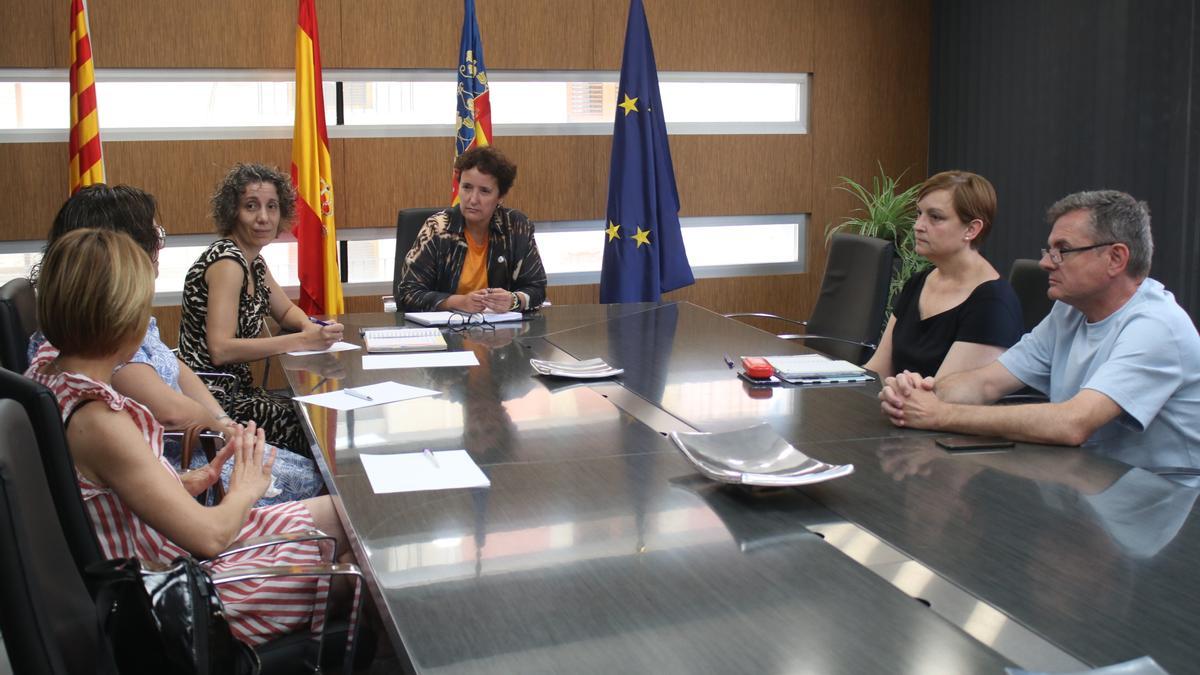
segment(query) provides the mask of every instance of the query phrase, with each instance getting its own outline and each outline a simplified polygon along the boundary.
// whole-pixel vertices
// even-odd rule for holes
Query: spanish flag
[[[297,213],[294,233],[298,242],[298,274],[300,282],[299,306],[308,314],[343,314],[344,307],[338,262],[338,251],[334,215],[334,202],[331,165],[324,107],[317,21],[314,0],[300,0],[296,45],[296,94],[291,176],[297,191]]]
[[[94,67],[90,42],[86,8],[83,0],[72,0],[70,26],[71,63],[69,71],[70,90],[69,189],[72,195],[83,186],[105,182],[95,89]]]
[[[489,88],[484,61],[482,41],[476,16],[474,0],[464,0],[464,17],[460,42],[460,54],[457,83],[456,157],[471,148],[490,146],[492,131]],[[452,205],[458,205],[458,176],[454,175],[452,187]]]

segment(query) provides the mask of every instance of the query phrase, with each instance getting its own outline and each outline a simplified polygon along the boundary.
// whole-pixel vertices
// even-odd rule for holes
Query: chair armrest
[[[873,350],[877,348],[876,344],[844,338],[830,336],[811,334],[783,334],[776,336],[783,339],[792,340],[818,339],[829,340],[869,348]]]
[[[807,326],[807,321],[801,321],[792,319],[769,313],[755,312],[741,312],[739,313],[734,313],[722,314],[726,318],[738,318],[747,317],[762,318],[778,320],[802,326]]]
[[[357,628],[360,622],[363,602],[360,596],[365,579],[358,565],[347,563],[336,563],[310,566],[276,566],[240,569],[212,574],[211,578],[215,586],[249,580],[295,577],[347,577],[353,579],[355,599],[352,605],[347,643],[343,659],[343,673],[353,673],[355,651],[358,645]],[[320,626],[320,635],[324,635],[324,630],[329,624],[329,613],[332,602],[325,601],[325,615]],[[318,644],[314,663],[320,664],[324,638]]]
[[[1200,476],[1200,469],[1191,467],[1163,466],[1157,467],[1146,467],[1145,470],[1160,476]]]
[[[201,564],[208,564],[219,559],[247,551],[285,544],[310,541],[331,541],[332,560],[336,560],[337,553],[336,538],[316,529],[309,530],[256,537],[237,541],[226,550]]]

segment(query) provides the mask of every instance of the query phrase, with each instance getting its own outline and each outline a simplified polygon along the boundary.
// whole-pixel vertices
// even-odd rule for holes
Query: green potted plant
[[[841,183],[835,187],[852,195],[860,204],[849,217],[836,224],[830,224],[826,231],[826,243],[837,232],[847,232],[893,241],[897,255],[897,264],[890,283],[888,304],[885,318],[891,314],[892,302],[902,287],[912,275],[926,269],[930,264],[926,259],[916,253],[913,229],[916,217],[916,195],[921,185],[917,184],[899,191],[899,180],[903,175],[893,178],[886,175],[880,163],[880,174],[872,178],[870,189],[846,176],[840,177]]]

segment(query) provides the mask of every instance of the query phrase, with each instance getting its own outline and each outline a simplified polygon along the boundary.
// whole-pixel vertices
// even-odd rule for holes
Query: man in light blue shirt
[[[1088,447],[1134,465],[1200,467],[1200,337],[1187,314],[1159,282],[1148,278],[1153,247],[1148,206],[1119,191],[1078,192],[1055,203],[1046,214],[1052,228],[1040,265],[1049,273],[1049,298],[1056,301],[1049,316],[992,364],[936,380],[909,371],[888,379],[880,395],[883,411],[898,426],[1002,436],[1021,441]],[[1047,393],[1050,403],[1000,406],[987,405],[1027,384]]]

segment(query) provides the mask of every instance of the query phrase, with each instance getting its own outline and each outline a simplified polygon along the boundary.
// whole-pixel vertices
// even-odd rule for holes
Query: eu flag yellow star
[[[608,237],[607,241],[611,241],[615,239],[620,238],[619,231],[620,226],[614,223],[610,219],[609,223],[609,227],[605,230]]]
[[[626,116],[631,112],[638,112],[636,105],[638,98],[630,98],[626,92],[624,95],[624,101],[617,106],[623,108]]]
[[[640,248],[643,244],[650,245],[649,238],[650,231],[646,230],[642,230],[639,226],[633,238],[637,243],[637,247]]]

